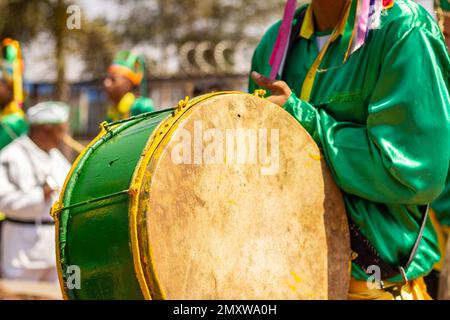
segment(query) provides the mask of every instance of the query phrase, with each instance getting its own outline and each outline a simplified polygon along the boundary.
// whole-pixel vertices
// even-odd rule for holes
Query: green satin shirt
[[[442,193],[449,168],[450,156],[450,99],[449,95],[450,61],[439,27],[425,10],[410,1],[397,0],[393,8],[385,11],[380,28],[371,31],[366,44],[343,64],[343,57],[339,48],[340,38],[331,45],[321,65],[322,71],[317,74],[310,101],[302,101],[298,98],[303,82],[310,67],[318,55],[318,48],[314,37],[307,39],[300,37],[294,45],[286,64],[285,80],[294,92],[284,107],[289,113],[295,117],[312,136],[322,149],[337,184],[342,190],[347,211],[363,233],[377,249],[384,260],[394,266],[404,265],[418,236],[422,215],[418,206],[430,203]],[[428,274],[440,257],[436,234],[430,220],[415,258],[407,272],[408,279],[415,279]],[[268,30],[254,53],[252,69],[268,77],[271,68],[268,63],[280,25],[279,21]],[[367,280],[369,275],[353,262],[352,276],[359,280]],[[251,79],[248,87],[251,92],[258,88]],[[399,276],[389,280],[396,282],[402,281]]]

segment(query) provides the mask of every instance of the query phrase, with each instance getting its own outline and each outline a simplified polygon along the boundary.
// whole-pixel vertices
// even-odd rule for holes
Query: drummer
[[[273,81],[266,78],[271,72],[269,61],[280,26],[280,22],[271,27],[264,36],[253,57],[252,74],[248,90],[263,88],[271,92],[269,99],[293,115],[321,147],[337,184],[341,188],[352,228],[352,277],[349,299],[430,299],[423,278],[440,258],[436,233],[426,214],[428,205],[442,193],[449,170],[450,156],[450,99],[449,90],[450,60],[438,25],[426,11],[413,2],[403,0],[389,1],[313,0],[311,4],[298,9],[295,23],[299,29],[289,53],[281,80]],[[355,6],[359,4],[375,3],[369,21],[368,32],[364,33],[367,20]],[[372,275],[381,279],[376,288],[368,285]],[[370,266],[379,267],[377,274],[367,272]]]
[[[59,192],[70,169],[70,165],[63,155],[56,149],[62,141],[66,133],[69,114],[68,107],[62,103],[50,102],[44,102],[29,109],[27,113],[30,126],[30,133],[15,140],[0,152],[0,210],[6,214],[7,220],[2,226],[2,255],[1,262],[2,276],[7,279],[33,281],[41,281],[52,282],[57,280],[57,275],[55,263],[55,249],[54,245],[55,233],[54,223],[49,213],[51,206],[57,198]]]
[[[4,39],[2,49],[3,53],[0,59],[0,150],[2,149],[10,143],[16,138],[27,133],[28,127],[24,118],[24,114],[21,108],[22,99],[21,94],[21,89],[17,89],[21,85],[22,70],[14,70],[17,68],[21,68],[20,62],[16,64],[16,60],[19,59],[17,52],[20,48],[18,42],[8,39]],[[14,89],[16,87],[16,92]]]
[[[132,116],[154,111],[155,109],[153,101],[147,97],[147,73],[145,59],[141,56],[129,51],[123,51],[118,54],[108,71],[108,75],[104,81],[104,87],[109,99],[114,105],[109,109],[107,117],[108,122],[123,120]]]

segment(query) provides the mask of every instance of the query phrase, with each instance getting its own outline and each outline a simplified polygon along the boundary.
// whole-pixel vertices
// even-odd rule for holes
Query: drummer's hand
[[[289,87],[286,82],[279,80],[272,80],[254,71],[251,75],[252,79],[254,80],[257,85],[267,90],[272,92],[271,96],[266,99],[282,107],[283,107],[291,95],[292,91]]]

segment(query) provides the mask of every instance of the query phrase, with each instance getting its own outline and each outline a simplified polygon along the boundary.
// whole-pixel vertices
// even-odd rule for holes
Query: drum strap
[[[423,206],[420,208],[423,213],[423,218],[416,241],[407,260],[403,266],[394,267],[383,260],[378,252],[369,241],[362,233],[351,217],[348,217],[350,230],[352,251],[356,253],[357,257],[352,261],[362,268],[364,272],[368,273],[368,271],[371,267],[376,266],[380,268],[381,274],[381,280],[385,281],[401,274],[405,283],[409,280],[406,275],[406,271],[409,267],[414,259],[419,248],[428,219],[430,206]]]

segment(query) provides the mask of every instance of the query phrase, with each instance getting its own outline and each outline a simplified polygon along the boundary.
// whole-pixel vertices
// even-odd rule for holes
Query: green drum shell
[[[161,122],[171,114],[174,110],[166,110],[144,115],[108,125],[103,123],[101,133],[77,159],[68,177],[59,202],[55,204],[52,214],[56,221],[56,230],[57,264],[61,287],[65,299],[145,299],[139,283],[139,278],[135,271],[132,250],[129,216],[130,198],[130,186],[136,169],[149,138]],[[78,280],[76,273],[80,271]]]

